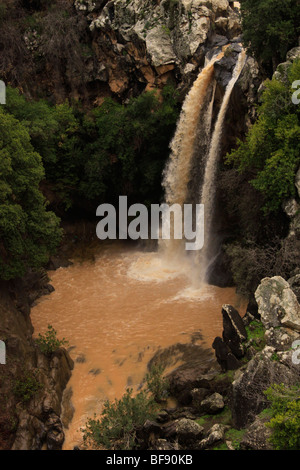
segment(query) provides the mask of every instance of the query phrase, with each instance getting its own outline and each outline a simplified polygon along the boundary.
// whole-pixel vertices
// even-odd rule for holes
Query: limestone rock
[[[257,414],[258,414],[269,405],[264,392],[265,390],[275,383],[283,383],[288,386],[295,385],[299,382],[299,370],[298,366],[293,366],[291,359],[287,365],[278,356],[275,349],[267,345],[263,350],[255,355],[248,363],[244,370],[240,370],[232,384],[232,391],[230,403],[234,425],[236,428],[242,428],[253,422]],[[291,352],[289,352],[289,359],[291,356]]]
[[[210,396],[201,402],[201,411],[203,411],[209,414],[215,414],[223,410],[225,405],[222,395],[219,394],[219,393],[215,393]]]
[[[199,440],[203,436],[204,428],[192,420],[184,418],[170,422],[166,425],[164,429],[164,436],[167,439],[177,439],[180,444],[188,444],[195,441]]]
[[[281,325],[300,331],[300,306],[294,293],[290,287],[289,283],[279,276],[274,276],[276,277],[263,279],[260,284],[255,293],[255,297],[258,304],[261,320],[265,328],[268,329],[271,327],[277,327]]]
[[[271,434],[271,430],[265,426],[265,422],[269,420],[260,418],[262,417],[257,416],[254,422],[250,426],[248,430],[241,441],[240,446],[242,450],[272,450],[272,447],[269,442],[269,438]]]
[[[224,440],[225,431],[230,428],[229,427],[221,424],[216,424],[212,426],[212,427],[209,431],[207,437],[200,442],[199,446],[199,450],[208,448]]]
[[[288,61],[293,61],[300,58],[300,47],[298,46],[299,47],[295,47],[288,52],[286,57]]]
[[[300,207],[296,200],[294,199],[290,199],[284,203],[283,204],[283,209],[286,214],[291,218],[295,217],[296,213],[299,211]]]

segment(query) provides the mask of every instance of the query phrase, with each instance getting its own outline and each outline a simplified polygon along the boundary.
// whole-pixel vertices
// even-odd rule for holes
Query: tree
[[[1,107],[0,112],[0,278],[8,280],[25,274],[28,268],[39,268],[48,261],[50,253],[54,251],[61,238],[61,231],[59,227],[59,220],[54,213],[47,211],[45,200],[39,189],[39,184],[44,175],[44,171],[40,155],[32,147],[29,134],[25,127],[13,117],[5,113]]]
[[[298,38],[300,30],[300,0],[241,0],[241,6],[243,37],[243,42],[249,53],[253,55],[264,68],[269,72],[275,69],[278,64],[285,59],[287,51],[298,44]]]
[[[300,163],[300,108],[291,101],[293,92],[292,85],[296,77],[300,76],[300,60],[296,60],[290,67],[288,71],[283,71],[280,80],[276,77],[266,83],[264,92],[262,96],[262,103],[258,111],[258,119],[248,133],[244,142],[239,142],[238,148],[234,150],[227,157],[227,162],[232,164],[241,172],[248,171],[252,176],[251,185],[263,194],[265,202],[263,209],[265,214],[278,211],[281,207],[283,200],[295,195],[295,175]]]

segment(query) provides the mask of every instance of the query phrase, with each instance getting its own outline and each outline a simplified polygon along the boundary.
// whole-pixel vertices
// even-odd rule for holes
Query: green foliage
[[[147,203],[158,199],[161,193],[161,176],[164,165],[169,152],[169,142],[174,131],[178,115],[176,104],[176,95],[172,86],[166,86],[162,93],[162,100],[153,92],[142,93],[139,97],[131,99],[127,105],[122,105],[110,99],[105,100],[102,106],[94,110],[94,120],[85,120],[85,126],[89,126],[88,132],[90,137],[94,136],[84,149],[88,157],[84,166],[84,176],[80,184],[80,192],[90,199],[94,199],[106,196],[106,200],[112,200],[116,195],[123,194]]]
[[[39,184],[44,176],[44,171],[40,155],[34,149],[30,141],[30,137],[26,128],[14,118],[4,112],[1,107],[0,112],[0,241],[0,278],[5,280],[24,275],[28,268],[39,268],[48,261],[50,253],[54,251],[60,240],[61,234],[59,227],[59,220],[53,213],[46,210],[45,200],[39,189]]]
[[[83,430],[83,437],[85,444],[100,449],[116,449],[128,450],[133,448],[135,444],[136,429],[140,426],[142,426],[147,419],[153,419],[157,410],[154,400],[144,391],[140,391],[136,396],[132,397],[133,389],[128,389],[122,398],[111,403],[108,400],[104,405],[100,419],[95,418],[87,420],[86,426]]]
[[[288,50],[297,45],[298,36],[300,31],[300,15],[299,2],[294,0],[241,0],[241,6],[243,37],[243,42],[248,51],[269,71],[275,66],[285,59],[286,54]]]
[[[51,355],[54,352],[59,348],[68,344],[68,340],[67,342],[64,337],[61,341],[57,337],[57,333],[54,328],[50,325],[48,325],[48,327],[47,331],[44,335],[40,334],[39,334],[37,340],[36,338],[36,343],[39,347],[42,352],[47,355]]]
[[[241,172],[247,171],[254,176],[250,183],[263,194],[265,202],[263,209],[265,214],[278,211],[283,201],[287,198],[295,195],[295,174],[299,166],[300,160],[300,107],[292,103],[292,84],[296,76],[300,77],[300,60],[296,60],[291,66],[286,75],[279,80],[275,78],[265,84],[266,88],[262,96],[262,103],[258,110],[259,117],[248,133],[244,142],[238,142],[238,148],[227,155],[227,163],[231,163]]]
[[[79,182],[79,177],[82,170],[81,162],[84,155],[79,129],[81,124],[80,118],[81,116],[75,109],[66,102],[62,104],[54,106],[50,106],[45,100],[33,101],[29,101],[15,89],[7,87],[7,102],[6,109],[18,119],[28,131],[30,135],[32,144],[35,149],[42,157],[44,167],[47,181],[51,184],[52,188],[57,194],[66,209],[70,207]]]
[[[154,399],[158,403],[167,398],[168,392],[169,383],[167,379],[163,377],[164,367],[160,365],[152,367],[149,373],[147,373],[145,378],[146,380],[147,391],[151,393]]]
[[[272,429],[271,442],[273,446],[276,450],[300,450],[300,390],[299,386],[295,386],[289,388],[283,384],[273,384],[265,393],[271,404],[270,410],[272,418],[266,425]]]
[[[260,321],[256,320],[253,320],[246,328],[247,333],[248,341],[252,340],[251,345],[257,350],[261,350],[264,348],[265,344],[265,329],[263,325]]]
[[[161,191],[161,176],[165,161],[169,152],[169,142],[174,131],[178,115],[176,94],[172,86],[167,85],[163,90],[161,98],[152,92],[143,93],[138,97],[130,100],[127,105],[122,105],[110,99],[105,100],[102,106],[95,108],[91,114],[84,114],[76,104],[71,105],[67,102],[52,107],[45,100],[29,101],[16,90],[8,87],[6,109],[18,119],[29,132],[32,144],[37,152],[42,156],[47,182],[60,200],[61,209],[67,210],[79,199],[98,201],[104,200],[113,202],[116,195],[123,194],[147,203],[152,200],[158,201]]]
[[[38,380],[34,371],[24,371],[20,379],[15,380],[13,388],[13,392],[17,399],[21,401],[24,405],[44,387]]]

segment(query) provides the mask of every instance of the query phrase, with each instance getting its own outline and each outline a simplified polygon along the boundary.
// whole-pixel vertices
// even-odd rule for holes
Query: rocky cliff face
[[[5,81],[21,88],[31,96],[46,96],[55,101],[61,101],[70,97],[83,100],[87,105],[99,104],[107,96],[112,96],[122,100],[135,96],[145,89],[161,88],[170,79],[184,91],[204,62],[205,54],[216,44],[226,44],[240,35],[239,13],[228,0],[113,0],[109,1],[103,0],[57,0],[50,9],[46,7],[35,10],[32,6],[17,7],[15,16],[7,11],[2,28],[7,40],[0,39],[1,46],[5,52],[0,62],[0,74]]]
[[[6,343],[6,364],[0,364],[0,449],[29,450],[40,450],[44,444],[47,449],[60,449],[64,440],[64,433],[60,417],[62,396],[65,387],[71,375],[73,363],[65,349],[59,349],[50,356],[46,356],[37,348],[32,338],[33,329],[30,318],[30,307],[33,301],[39,296],[50,292],[52,287],[47,284],[47,278],[31,273],[25,279],[8,283],[2,282],[0,286],[0,339]]]
[[[160,87],[172,78],[179,82],[183,80],[203,62],[209,43],[214,41],[219,34],[224,35],[228,39],[232,39],[240,34],[238,13],[230,8],[227,0],[215,0],[211,2],[204,0],[147,0],[142,2],[138,0],[117,0],[108,2],[99,15],[93,15],[93,8],[96,8],[96,1],[92,7],[89,2],[75,2],[77,9],[82,9],[86,3],[86,11],[90,20],[89,27],[94,36],[94,42],[97,46],[99,71],[106,80],[112,93],[121,95],[127,92],[131,82],[136,82],[137,87],[149,89],[156,87]],[[106,60],[103,46],[108,40],[111,44],[111,55],[110,60]]]

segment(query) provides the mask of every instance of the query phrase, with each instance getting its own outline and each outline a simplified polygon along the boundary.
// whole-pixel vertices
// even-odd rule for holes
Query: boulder
[[[225,432],[225,431],[229,429],[229,426],[227,426],[220,424],[216,424],[214,425],[213,425],[211,429],[210,429],[206,438],[200,441],[199,445],[199,449],[201,450],[206,449],[224,440]]]
[[[248,363],[247,366],[236,373],[235,379],[232,384],[232,390],[230,400],[230,406],[232,413],[233,423],[236,428],[243,428],[252,423],[256,417],[263,409],[267,408],[269,404],[264,393],[273,383],[282,383],[288,386],[296,385],[299,381],[299,367],[293,365],[291,359],[292,352],[289,350],[289,361],[287,357],[284,362],[273,347],[267,346],[262,351],[257,353]]]
[[[223,396],[218,393],[214,393],[207,398],[201,402],[201,411],[210,414],[216,414],[223,410],[225,406]]]
[[[225,304],[222,308],[223,322],[223,339],[224,343],[228,346],[236,358],[241,358],[245,353],[245,348],[242,343],[247,340],[247,333],[242,319],[237,310],[233,307],[229,305]]]
[[[257,416],[254,422],[250,426],[248,430],[241,440],[240,445],[241,450],[272,450],[272,447],[269,441],[271,434],[271,430],[265,425],[269,418],[264,418],[264,419],[259,416]]]
[[[184,418],[169,422],[164,428],[163,432],[166,439],[177,440],[179,444],[184,445],[189,445],[202,438],[204,432],[204,428],[192,420]]]
[[[265,328],[284,326],[300,331],[300,306],[297,299],[288,282],[279,276],[277,276],[270,278],[264,278],[261,282],[255,293],[255,297],[258,304],[261,320]]]
[[[241,362],[234,356],[229,347],[225,343],[221,337],[216,337],[212,345],[213,349],[215,349],[216,358],[222,369],[222,371],[233,370],[237,369],[241,366]]]

